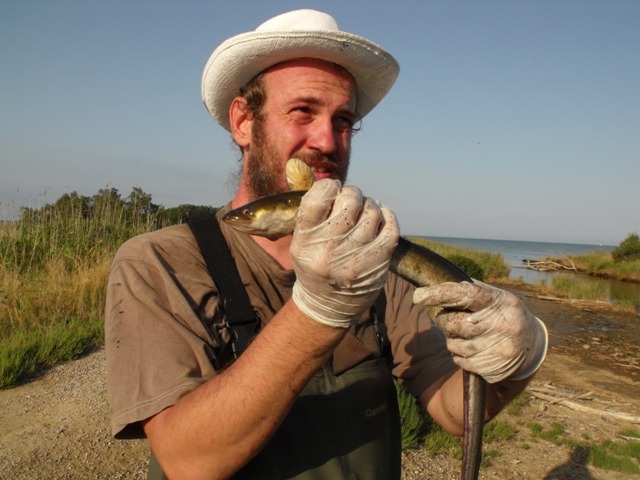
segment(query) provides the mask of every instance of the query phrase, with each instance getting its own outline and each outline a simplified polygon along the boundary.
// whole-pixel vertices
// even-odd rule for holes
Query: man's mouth
[[[335,165],[328,165],[324,162],[322,163],[308,164],[312,171],[317,181],[318,180],[326,178],[330,178],[334,175],[335,169]]]

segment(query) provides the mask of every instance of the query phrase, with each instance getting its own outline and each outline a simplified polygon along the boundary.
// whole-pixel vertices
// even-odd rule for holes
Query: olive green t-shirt
[[[183,223],[132,238],[122,245],[114,258],[108,281],[105,324],[108,392],[110,404],[112,434],[118,438],[135,438],[144,436],[140,422],[174,404],[184,395],[216,375],[216,371],[232,360],[229,335],[224,325],[224,314],[218,307],[217,291],[189,227]],[[455,368],[446,347],[444,336],[435,328],[426,312],[412,303],[413,286],[391,273],[385,287],[387,302],[385,320],[392,353],[392,373],[416,396],[442,376]],[[234,231],[222,223],[221,228],[229,246],[254,309],[264,325],[289,300],[295,277],[293,270],[284,270],[247,235]],[[326,368],[338,374],[365,360],[379,355],[379,345],[372,325],[366,314],[349,332],[336,349]]]

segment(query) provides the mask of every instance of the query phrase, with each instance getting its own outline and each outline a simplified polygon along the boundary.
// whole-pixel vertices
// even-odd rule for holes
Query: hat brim
[[[297,58],[317,58],[340,65],[352,74],[356,83],[357,109],[360,117],[364,117],[377,105],[393,86],[399,72],[399,65],[393,57],[379,46],[357,35],[339,31],[266,31],[244,33],[228,39],[214,51],[204,69],[202,81],[202,97],[206,107],[215,120],[226,130],[230,130],[228,113],[232,101],[238,93],[240,87],[245,85],[258,74],[274,65]]]

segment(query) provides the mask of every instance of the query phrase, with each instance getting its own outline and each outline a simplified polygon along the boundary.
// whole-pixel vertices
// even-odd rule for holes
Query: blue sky
[[[335,16],[342,29],[365,36],[383,46],[398,59],[402,70],[394,89],[366,119],[354,142],[350,181],[397,212],[403,234],[616,245],[640,227],[640,1],[428,1],[182,1],[0,0],[0,212],[6,217],[21,206],[37,207],[73,190],[89,196],[108,186],[117,188],[124,197],[137,185],[166,207],[188,204],[223,205],[232,195],[238,156],[227,133],[208,116],[200,97],[201,72],[210,54],[225,38],[254,28],[271,16],[297,8],[318,8]]]

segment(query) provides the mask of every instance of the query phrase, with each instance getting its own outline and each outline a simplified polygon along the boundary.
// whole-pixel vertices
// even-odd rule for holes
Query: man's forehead
[[[346,74],[355,82],[350,72],[345,68],[340,65],[333,62],[317,58],[302,57],[281,62],[266,69],[265,72],[274,71],[299,66],[308,66],[335,72],[337,74]]]
[[[325,60],[309,58],[301,58],[283,62],[271,67],[263,72],[263,78],[270,80],[287,80],[294,82],[298,80],[303,76],[314,78],[314,70],[318,71],[318,78],[322,78],[322,72],[331,74],[342,87],[348,89],[354,103],[356,99],[356,84],[353,75],[343,67],[339,65]]]

